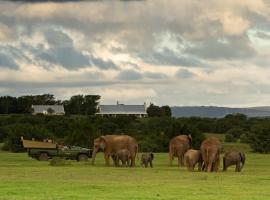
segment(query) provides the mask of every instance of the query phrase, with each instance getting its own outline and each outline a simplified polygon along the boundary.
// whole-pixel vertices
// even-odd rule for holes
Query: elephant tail
[[[209,172],[209,165],[213,166],[212,165],[212,163],[209,163],[209,150],[207,147],[205,150],[205,161],[204,159],[205,165],[205,170]]]
[[[137,161],[139,161],[139,148],[137,144],[135,148],[136,156]]]

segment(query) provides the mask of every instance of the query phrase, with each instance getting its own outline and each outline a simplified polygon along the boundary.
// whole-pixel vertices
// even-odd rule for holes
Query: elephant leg
[[[110,158],[109,154],[104,154],[104,158],[105,160],[106,166],[110,166]]]
[[[194,163],[191,168],[191,171],[194,171],[195,165]]]
[[[241,170],[240,163],[239,161],[236,165],[235,171],[238,172],[242,171]]]
[[[131,167],[135,167],[135,156],[132,156],[131,159]]]
[[[219,156],[217,159],[213,164],[213,171],[217,172],[219,168],[220,162]]]
[[[170,166],[172,166],[173,162],[173,154],[171,153],[169,154]]]
[[[178,166],[181,166],[181,159],[182,158],[178,157]]]
[[[212,162],[208,162],[207,165],[207,172],[211,172],[212,171],[212,167],[213,163]]]
[[[153,165],[151,160],[150,163],[150,167],[153,168]]]
[[[184,166],[184,155],[181,155],[180,159],[181,157],[181,163],[180,161],[181,166]]]
[[[190,165],[189,161],[186,162],[186,166],[188,170],[189,172],[190,170]]]
[[[223,171],[226,171],[227,169],[226,159],[227,158],[223,157]]]
[[[202,163],[200,161],[198,164],[198,171],[202,171]]]
[[[202,162],[202,166],[201,169],[202,171],[206,171],[207,167],[205,166],[207,166],[205,162]]]
[[[224,172],[227,171],[227,166],[228,165],[224,164],[223,169]]]

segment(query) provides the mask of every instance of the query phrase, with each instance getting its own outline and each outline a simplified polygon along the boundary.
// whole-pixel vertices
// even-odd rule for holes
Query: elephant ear
[[[101,136],[100,139],[100,147],[103,151],[105,149],[106,145],[106,141],[105,136]]]

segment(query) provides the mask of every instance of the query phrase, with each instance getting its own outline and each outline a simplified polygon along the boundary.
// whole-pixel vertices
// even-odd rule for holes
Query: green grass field
[[[71,161],[65,166],[50,166],[48,162],[40,162],[30,158],[24,153],[17,154],[4,152],[0,152],[0,200],[57,200],[68,199],[72,200],[79,199],[92,199],[96,200],[101,199],[169,199],[176,200],[174,199],[227,200],[243,199],[248,200],[262,200],[270,199],[270,155],[248,153],[246,166],[241,173],[235,173],[234,168],[230,168],[228,172],[209,173],[201,172],[187,172],[185,168],[171,167],[168,166],[168,155],[165,153],[159,154],[155,154],[154,168],[125,168],[105,167],[101,152],[97,160],[97,165],[93,166],[89,163],[79,163],[75,161]]]

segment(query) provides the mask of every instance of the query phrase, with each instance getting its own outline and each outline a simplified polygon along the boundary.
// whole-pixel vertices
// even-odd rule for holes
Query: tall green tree
[[[65,112],[68,114],[74,114],[87,115],[91,115],[96,113],[97,109],[98,102],[100,98],[100,96],[98,95],[75,95],[70,98],[70,100],[67,100],[63,102],[65,108]]]
[[[172,114],[171,111],[170,107],[168,105],[164,105],[166,106],[163,106],[159,109],[161,109],[161,116],[167,116],[171,117]]]
[[[169,106],[168,105],[160,107],[155,105],[152,102],[149,107],[147,109],[148,116],[153,117],[169,116],[171,116],[171,110]]]

